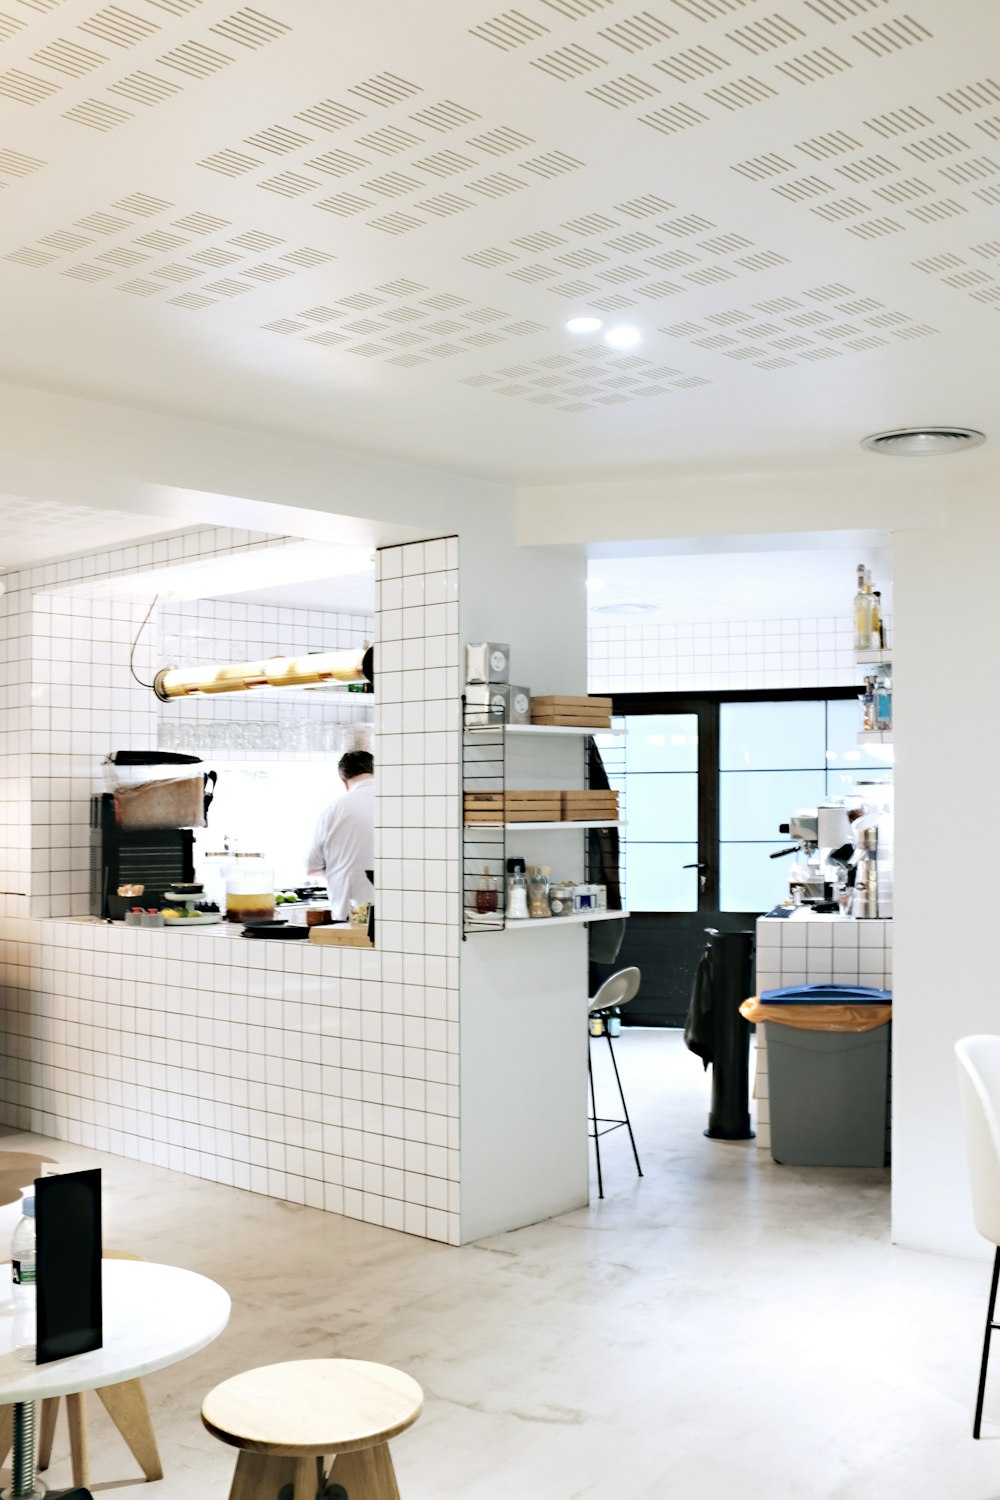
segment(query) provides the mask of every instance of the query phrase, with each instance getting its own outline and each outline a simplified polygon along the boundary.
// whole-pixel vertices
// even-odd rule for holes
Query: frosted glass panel
[[[791,856],[781,860],[772,860],[768,857],[774,845],[746,843],[742,844],[723,844],[720,849],[720,910],[759,913],[768,911],[788,896],[788,871],[792,860]]]
[[[696,840],[698,835],[697,818],[698,776],[694,773],[675,773],[671,774],[641,774],[628,776],[625,808],[629,841]]]
[[[773,847],[780,847],[784,837],[779,831],[779,825],[788,822],[790,815],[803,807],[814,807],[825,798],[826,776],[822,769],[811,771],[775,771],[751,773],[722,772],[720,776],[720,840],[773,840]]]
[[[627,719],[626,768],[628,772],[697,771],[698,731],[697,716],[689,714],[671,714],[667,715],[631,716]]]
[[[625,877],[628,907],[631,911],[674,912],[694,912],[698,906],[697,870],[683,870],[683,865],[694,863],[698,857],[696,844],[629,844],[624,849]]]
[[[825,706],[823,702],[796,701],[724,704],[720,706],[720,770],[765,770],[822,766],[825,759]]]

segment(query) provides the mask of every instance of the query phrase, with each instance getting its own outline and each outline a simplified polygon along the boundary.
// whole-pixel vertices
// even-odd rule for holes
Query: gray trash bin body
[[[891,1021],[866,1031],[815,1031],[769,1019],[763,1022],[767,1042],[772,1158],[781,1165],[883,1167],[887,1158],[887,1124]],[[891,1003],[890,992],[828,985],[786,989],[760,996],[763,1002],[835,1004],[841,997],[847,1006],[867,1002]]]

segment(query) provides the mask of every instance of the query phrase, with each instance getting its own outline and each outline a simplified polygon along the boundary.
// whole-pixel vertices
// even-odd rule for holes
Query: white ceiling
[[[0,374],[8,380],[278,430],[525,481],[728,461],[847,459],[868,430],[933,421],[995,425],[994,349],[1000,300],[1000,83],[989,79],[1000,47],[1000,7],[992,0],[528,0],[509,10],[471,0],[285,1],[239,8],[230,0],[4,0],[0,9],[0,291],[6,312]],[[584,310],[639,328],[643,342],[628,354],[564,331],[565,319]]]
[[[373,568],[366,573],[357,573],[300,582],[293,587],[282,585],[224,595],[230,601],[365,616],[375,615],[375,581]]]
[[[163,518],[49,501],[28,501],[19,496],[0,495],[0,571],[20,567],[40,559],[67,556],[81,552],[120,545],[161,534],[166,530]]]
[[[588,571],[589,623],[595,627],[626,627],[660,623],[829,617],[849,618],[858,564],[863,561],[872,571],[873,587],[881,591],[884,610],[889,614],[892,607],[890,559],[886,550],[856,545],[850,548],[739,552],[694,555],[609,557],[591,560]]]

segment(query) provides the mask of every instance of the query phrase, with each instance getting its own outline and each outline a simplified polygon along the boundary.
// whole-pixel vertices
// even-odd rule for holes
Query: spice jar
[[[527,885],[525,872],[526,868],[524,860],[518,857],[507,859],[508,878],[507,897],[507,920],[527,919],[529,915]]]
[[[535,919],[551,917],[549,898],[550,877],[550,866],[532,866],[529,872],[528,884],[529,890],[529,901],[528,905],[529,917]]]
[[[275,908],[274,874],[260,853],[237,853],[226,875],[226,921],[244,923],[273,919]]]
[[[475,892],[475,905],[477,913],[484,914],[491,914],[497,912],[499,904],[498,882],[491,874],[488,867],[484,866],[481,878]]]

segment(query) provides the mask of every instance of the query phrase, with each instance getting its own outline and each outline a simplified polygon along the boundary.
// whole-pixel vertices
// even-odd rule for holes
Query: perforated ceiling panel
[[[527,0],[511,10],[444,0],[327,8],[306,0],[238,7],[230,0],[0,0],[0,291],[7,307],[2,375],[393,451],[472,470],[532,476],[711,459],[846,454],[865,431],[931,417],[989,428],[995,312],[1000,311],[1000,79],[988,69],[1000,50],[1000,14],[989,0]],[[635,348],[611,348],[603,334],[624,323],[635,330]],[[584,312],[603,321],[597,332],[573,336],[564,324]]]

